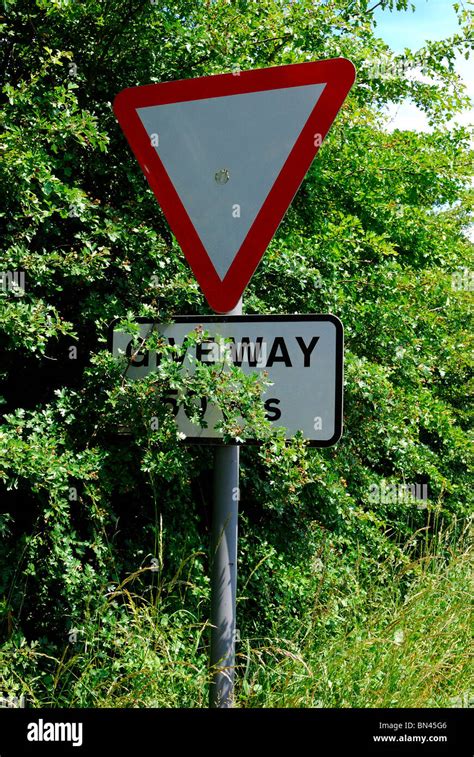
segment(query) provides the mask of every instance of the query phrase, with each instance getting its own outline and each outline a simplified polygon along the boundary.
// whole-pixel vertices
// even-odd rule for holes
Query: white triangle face
[[[304,126],[326,85],[315,84],[139,108],[137,113],[151,140],[220,279],[224,278]]]

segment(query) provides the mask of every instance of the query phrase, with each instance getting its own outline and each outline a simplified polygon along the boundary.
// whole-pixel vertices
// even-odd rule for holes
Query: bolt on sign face
[[[240,298],[313,160],[355,79],[355,67],[343,57],[329,60],[297,64],[140,86],[122,90],[115,99],[113,109],[128,141],[211,307],[220,314],[231,310]]]
[[[187,349],[183,355],[175,357],[182,370],[193,371],[193,364],[186,359],[188,355],[203,363],[210,364],[224,361],[239,366],[245,374],[267,372],[270,384],[262,396],[267,419],[277,427],[284,427],[289,439],[299,430],[312,446],[324,447],[333,445],[340,439],[342,429],[343,379],[343,327],[339,319],[332,315],[286,315],[278,316],[178,316],[172,324],[154,323],[139,319],[139,336],[145,345],[136,353],[132,335],[112,327],[109,336],[109,348],[115,357],[127,357],[129,362],[124,374],[128,379],[138,379],[156,370],[161,360],[160,354],[146,348],[146,339],[153,331],[158,332],[165,343],[176,346],[184,346],[187,335],[195,331],[208,333],[209,337]],[[171,408],[179,430],[189,443],[220,444],[223,438],[215,426],[222,418],[220,411],[203,397],[198,402],[206,427],[192,424],[178,401],[178,392],[170,392],[165,401]]]

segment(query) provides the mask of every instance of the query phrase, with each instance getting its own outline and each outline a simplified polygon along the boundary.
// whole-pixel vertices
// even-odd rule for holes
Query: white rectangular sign
[[[222,345],[218,337],[233,341],[227,342],[232,361],[246,373],[266,371],[271,384],[262,396],[267,417],[276,426],[284,426],[289,439],[299,430],[312,446],[330,446],[338,441],[342,432],[343,374],[343,329],[341,321],[333,315],[299,315],[269,316],[178,316],[172,324],[151,323],[145,319],[137,319],[142,339],[154,328],[170,344],[182,345],[186,336],[199,327],[209,333],[209,339],[191,348],[194,357],[203,362],[210,363],[222,358]],[[179,430],[185,434],[187,443],[222,444],[221,434],[213,428],[221,417],[219,410],[205,403],[204,419],[208,425],[206,429],[193,425],[170,394],[169,401],[174,411]],[[127,367],[126,376],[132,379],[139,378],[153,371],[160,357],[153,351],[142,351]],[[110,333],[109,346],[114,356],[124,355],[130,357],[132,350],[132,336],[114,329]]]

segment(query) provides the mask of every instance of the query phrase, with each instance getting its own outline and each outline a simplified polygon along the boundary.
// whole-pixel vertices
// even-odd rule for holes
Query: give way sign
[[[355,68],[348,59],[333,59],[154,84],[125,89],[116,96],[113,109],[128,141],[211,307],[218,313],[228,312],[236,305],[295,194],[355,79]]]
[[[207,338],[193,346],[188,346],[180,357],[173,358],[183,372],[194,372],[195,361],[210,365],[219,363],[224,371],[225,360],[241,368],[244,373],[266,374],[269,385],[262,395],[266,418],[276,427],[285,428],[287,438],[292,438],[299,430],[312,446],[324,447],[336,444],[342,432],[343,380],[343,327],[339,319],[332,315],[309,314],[305,315],[262,316],[256,315],[234,316],[177,316],[172,324],[148,322],[145,318],[138,319],[139,332],[143,345],[138,352],[134,346],[133,336],[112,324],[109,334],[109,348],[114,356],[126,359],[124,378],[136,380],[156,371],[163,359],[159,352],[147,349],[146,338],[156,330],[165,343],[182,347],[187,344],[187,335],[193,332],[207,332]],[[178,391],[170,391],[164,400],[172,409],[178,429],[190,444],[222,444],[222,433],[216,428],[222,418],[220,410],[201,397],[197,403],[203,415],[204,426],[196,426],[188,419],[184,407],[178,403]],[[245,444],[258,443],[246,438]],[[187,356],[195,359],[189,366]]]

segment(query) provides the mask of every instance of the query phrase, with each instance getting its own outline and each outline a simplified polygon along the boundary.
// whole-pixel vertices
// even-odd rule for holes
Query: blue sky
[[[457,19],[452,0],[414,0],[415,11],[389,11],[378,8],[373,12],[377,23],[375,31],[395,52],[402,52],[406,46],[413,50],[421,49],[427,39],[438,40],[448,37],[459,30]],[[400,105],[387,108],[390,121],[388,128],[428,130],[426,118],[410,101]],[[466,61],[462,56],[458,56],[456,69],[468,86],[468,95],[474,100],[474,57]],[[466,124],[474,122],[474,110],[470,109],[458,117],[455,122]],[[458,0],[458,1],[462,8],[462,0]]]
[[[381,37],[395,50],[401,52],[406,47],[416,50],[423,46],[426,39],[437,40],[442,39],[455,33],[459,28],[456,14],[453,8],[453,3],[449,0],[418,0],[414,3],[417,10],[397,11],[392,12],[378,8],[374,12],[374,17],[377,22],[376,33]]]

